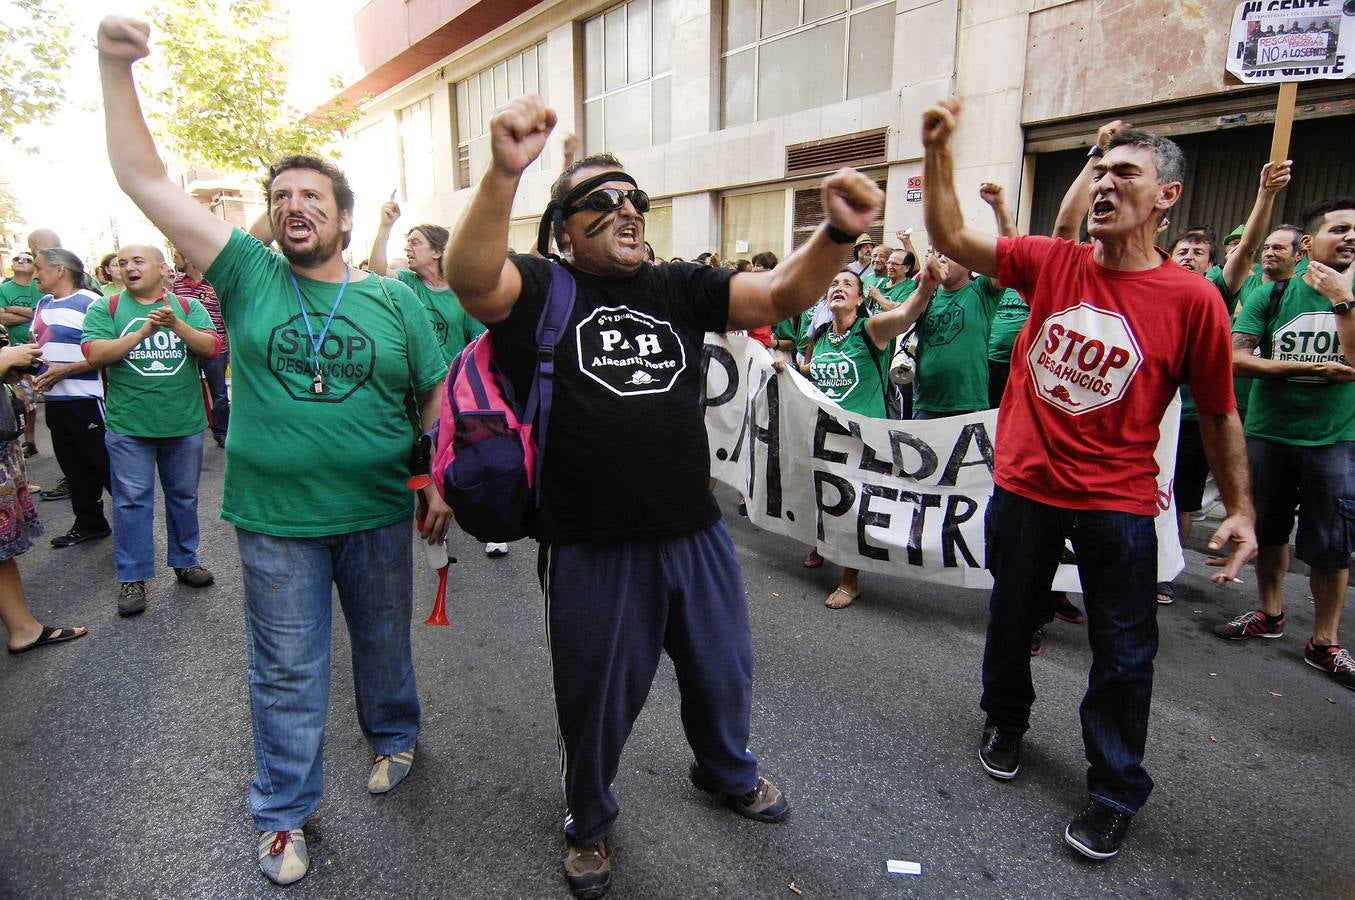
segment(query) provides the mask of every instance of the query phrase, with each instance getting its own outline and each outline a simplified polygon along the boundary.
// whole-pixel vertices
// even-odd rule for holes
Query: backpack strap
[[[1265,323],[1265,327],[1269,327],[1277,314],[1280,303],[1289,283],[1289,279],[1273,282],[1269,300]],[[1262,343],[1262,357],[1269,359],[1272,353],[1273,328],[1268,338]]]
[[[538,349],[538,365],[524,410],[524,421],[534,423],[537,448],[535,486],[538,503],[540,499],[543,469],[553,388],[555,348],[566,330],[575,300],[576,284],[569,272],[560,264],[549,263],[551,281],[550,289],[536,329],[536,342]]]

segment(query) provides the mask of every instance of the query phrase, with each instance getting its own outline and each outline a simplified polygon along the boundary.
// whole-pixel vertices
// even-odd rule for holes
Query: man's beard
[[[343,233],[337,233],[334,237],[328,241],[317,240],[310,250],[300,250],[288,245],[285,239],[277,241],[279,247],[284,256],[294,267],[307,268],[313,268],[327,262],[339,252],[344,237]]]

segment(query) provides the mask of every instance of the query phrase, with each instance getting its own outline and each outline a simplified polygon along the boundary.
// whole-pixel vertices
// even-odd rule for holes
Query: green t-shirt
[[[810,366],[811,376],[821,391],[848,411],[878,418],[886,418],[883,375],[884,358],[887,351],[876,348],[865,329],[867,319],[859,316],[840,342],[835,343],[831,327],[816,340]]]
[[[1355,383],[1334,383],[1300,377],[1254,379],[1244,431],[1249,436],[1289,445],[1320,446],[1355,439]],[[1308,362],[1345,362],[1331,303],[1299,277],[1290,280],[1273,318],[1268,321],[1269,291],[1254,290],[1244,296],[1244,304],[1233,326],[1233,332],[1258,336],[1262,347],[1269,346],[1271,359]]]
[[[997,308],[991,323],[991,331],[988,346],[988,360],[995,363],[1009,364],[1013,345],[1016,338],[1030,315],[1030,308],[1018,291],[1011,289],[1005,289],[998,301]]]
[[[486,330],[482,324],[467,314],[450,288],[436,289],[429,288],[416,273],[408,269],[399,269],[395,277],[413,291],[427,315],[446,364],[450,364],[457,354],[473,339]]]
[[[890,281],[886,278],[879,281],[874,285],[885,299],[893,303],[900,304],[907,300],[916,290],[916,282],[911,279],[905,279],[892,287],[888,286]],[[881,312],[882,308],[873,298],[868,296],[868,308],[872,315]]]
[[[1238,293],[1238,303],[1234,308],[1232,318],[1235,322],[1249,296],[1254,292],[1264,293],[1264,308],[1268,308],[1273,282],[1263,281],[1263,275],[1259,270],[1248,276]],[[1248,407],[1251,390],[1256,379],[1244,376],[1234,376],[1234,384],[1237,407],[1239,414],[1245,416]],[[1308,267],[1308,258],[1305,256],[1296,263],[1293,279],[1301,277]]]
[[[888,282],[888,278],[887,274],[881,275],[875,275],[872,267],[867,272],[861,275],[861,279],[863,288],[863,293],[867,289],[873,286],[879,286],[883,292],[884,287]]]
[[[1235,300],[1242,295],[1240,290],[1237,295],[1233,295],[1228,291],[1221,266],[1213,266],[1204,275],[1216,288],[1229,310],[1231,316],[1236,317]],[[1181,416],[1182,421],[1196,421],[1199,417],[1197,408],[1191,392],[1188,386],[1182,385],[1180,389],[1182,403]]]
[[[100,285],[100,289],[103,296],[107,298],[124,290],[122,286],[115,283],[106,284]]]
[[[309,338],[298,304],[303,301],[313,334],[319,339],[341,285],[294,276],[285,258],[237,229],[206,274],[218,294],[232,352],[232,404],[221,517],[244,529],[276,536],[311,537],[355,532],[390,525],[410,516],[414,497],[404,484],[416,428],[410,417],[414,394],[437,387],[447,368],[426,316],[419,314],[416,298],[402,282],[373,275],[349,283],[319,351],[326,393],[312,393],[314,372]]]
[[[182,340],[170,330],[161,328],[134,346],[124,358],[105,369],[107,384],[105,419],[108,431],[129,436],[151,438],[181,437],[204,431],[207,423],[197,360]],[[160,301],[144,305],[129,294],[120,295],[115,316],[109,317],[110,298],[103,298],[91,304],[85,317],[82,342],[117,339],[137,330],[144,324],[152,310],[162,305]],[[215,333],[209,315],[197,299],[189,299],[186,318],[180,300],[169,294],[166,299],[174,314],[196,329]]]
[[[11,281],[0,284],[0,307],[21,306],[32,309],[43,295],[35,278],[27,285],[20,285],[16,282]],[[7,326],[11,344],[31,343],[30,322]]]
[[[930,412],[961,412],[988,408],[988,381],[987,356],[992,321],[1002,292],[989,277],[980,275],[955,291],[937,289],[920,323],[915,408]]]

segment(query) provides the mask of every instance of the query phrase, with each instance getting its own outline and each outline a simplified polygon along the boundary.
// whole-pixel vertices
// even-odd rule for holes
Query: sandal
[[[819,568],[823,565],[824,561],[823,557],[818,553],[817,549],[811,549],[802,562],[803,567],[809,569],[815,569]]]
[[[1160,605],[1164,606],[1173,604],[1176,600],[1173,582],[1161,582],[1156,585],[1156,602]]]
[[[57,627],[43,626],[39,636],[35,641],[19,648],[8,648],[8,652],[13,655],[21,654],[40,647],[72,640],[85,636],[89,632],[83,627]]]
[[[847,607],[860,596],[860,590],[848,591],[840,587],[834,590],[825,600],[825,605],[831,609],[842,609]],[[844,599],[837,600],[838,596]]]

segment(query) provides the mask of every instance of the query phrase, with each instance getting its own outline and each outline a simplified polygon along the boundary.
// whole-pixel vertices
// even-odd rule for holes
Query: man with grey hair
[[[1080,712],[1087,761],[1087,803],[1064,831],[1065,843],[1092,860],[1114,857],[1153,784],[1143,767],[1157,635],[1156,615],[1158,476],[1154,453],[1164,412],[1179,385],[1188,383],[1196,399],[1202,439],[1229,514],[1210,541],[1211,549],[1229,548],[1214,582],[1226,584],[1257,550],[1244,444],[1234,401],[1227,313],[1210,284],[1172,264],[1153,242],[1158,223],[1181,196],[1184,159],[1174,143],[1143,131],[1119,131],[1108,142],[1092,170],[1088,245],[1038,236],[996,237],[967,229],[956,197],[950,141],[960,109],[956,100],[942,100],[923,113],[925,216],[929,237],[940,252],[1021,292],[1031,307],[1030,319],[1013,346],[1011,371],[995,437],[994,490],[986,511],[986,561],[994,579],[982,673],[985,722],[978,755],[986,773],[1003,781],[1016,778],[1034,696],[1028,643],[1048,604],[1048,591],[1067,538],[1073,545],[1086,604],[1092,664]]]

